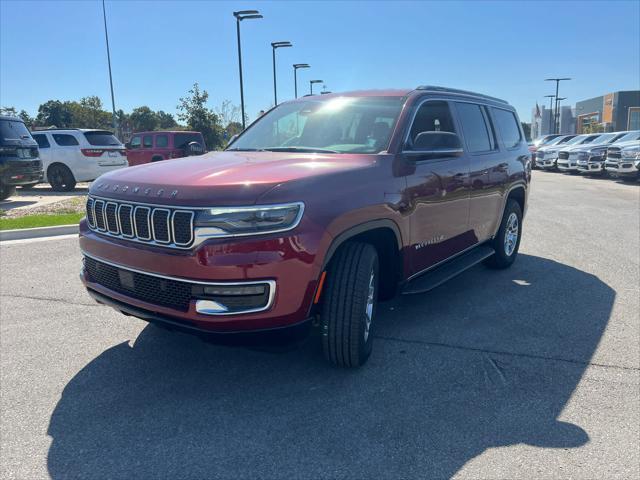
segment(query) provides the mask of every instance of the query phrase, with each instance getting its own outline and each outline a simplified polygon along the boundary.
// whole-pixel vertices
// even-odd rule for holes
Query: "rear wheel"
[[[75,187],[76,181],[72,173],[67,166],[60,164],[50,166],[47,172],[47,177],[53,190],[58,191],[72,191]]]
[[[496,253],[484,261],[485,264],[491,268],[502,269],[510,267],[516,259],[518,253],[522,230],[522,211],[518,202],[513,199],[508,199],[502,221],[496,237],[492,240],[492,245]]]
[[[14,195],[16,191],[16,187],[15,186],[7,185],[0,184],[0,200],[4,200]]]
[[[321,319],[323,351],[326,359],[333,364],[342,367],[358,367],[366,362],[372,351],[373,329],[377,303],[379,277],[378,279],[379,266],[377,252],[370,244],[354,242],[343,245],[332,261],[328,272],[327,285],[323,298]]]

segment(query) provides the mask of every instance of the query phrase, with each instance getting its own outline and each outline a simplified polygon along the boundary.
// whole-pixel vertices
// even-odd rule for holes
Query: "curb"
[[[47,227],[42,227],[21,229],[5,230],[0,231],[0,241],[16,240],[37,238],[55,236],[74,234],[77,234],[79,230],[79,224],[73,224],[71,225],[63,225]]]

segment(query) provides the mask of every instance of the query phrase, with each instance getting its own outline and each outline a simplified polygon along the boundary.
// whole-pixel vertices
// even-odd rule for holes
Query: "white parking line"
[[[69,234],[67,235],[61,235],[45,237],[34,238],[28,239],[10,240],[0,241],[0,246],[5,246],[17,244],[31,243],[56,240],[71,239],[73,238],[76,239],[78,238],[78,234]]]

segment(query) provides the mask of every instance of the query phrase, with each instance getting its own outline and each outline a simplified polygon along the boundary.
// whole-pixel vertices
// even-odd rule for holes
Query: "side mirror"
[[[238,134],[234,134],[229,140],[227,144],[228,145],[232,144],[238,137],[239,136]]]
[[[418,133],[415,139],[411,150],[405,153],[426,154],[435,154],[454,155],[463,153],[462,143],[459,137],[454,133],[450,132],[430,131]]]
[[[126,142],[124,145],[126,149],[131,149],[131,144],[130,142]]]

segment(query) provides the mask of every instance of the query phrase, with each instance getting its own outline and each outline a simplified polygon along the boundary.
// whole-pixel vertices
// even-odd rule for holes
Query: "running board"
[[[427,292],[435,288],[494,254],[494,249],[486,245],[482,245],[433,269],[428,271],[412,280],[406,284],[401,293],[404,295],[418,294]]]

